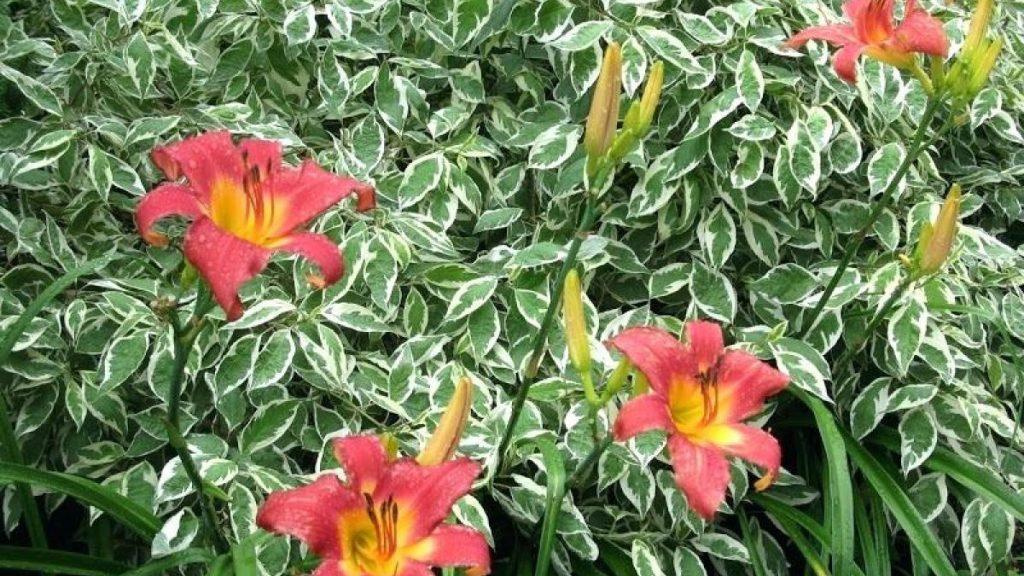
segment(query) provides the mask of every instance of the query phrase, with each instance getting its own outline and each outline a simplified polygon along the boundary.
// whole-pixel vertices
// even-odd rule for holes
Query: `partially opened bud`
[[[978,49],[971,63],[970,76],[968,83],[968,90],[973,94],[978,94],[988,81],[991,72],[995,65],[1003,43],[1002,38],[997,38],[984,41],[982,46]]]
[[[963,47],[961,49],[963,54],[968,54],[976,50],[980,45],[985,36],[994,8],[994,0],[979,0],[972,17]]]
[[[580,374],[589,377],[591,362],[589,340],[587,335],[580,277],[575,269],[571,269],[565,279],[563,294],[563,316],[566,340],[571,361]]]
[[[951,251],[958,225],[961,195],[961,190],[959,184],[954,184],[951,188],[936,220],[932,223],[927,223],[922,231],[919,241],[917,258],[918,274],[923,275],[933,274],[941,269]]]
[[[1002,38],[987,36],[994,9],[994,0],[979,0],[969,26],[967,35],[955,62],[950,69],[950,89],[958,105],[967,105],[978,94],[988,81],[1002,47]]]
[[[424,448],[416,459],[419,464],[426,466],[438,465],[450,459],[456,450],[467,423],[472,401],[472,381],[467,377],[462,377],[457,384],[455,391],[436,429]]]
[[[584,137],[584,147],[591,158],[600,158],[605,154],[610,146],[616,132],[621,88],[621,73],[622,63],[621,50],[618,43],[612,42],[605,51],[601,71],[594,89]]]

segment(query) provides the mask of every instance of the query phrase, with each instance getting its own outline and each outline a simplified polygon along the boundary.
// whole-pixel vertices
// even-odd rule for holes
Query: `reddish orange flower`
[[[913,64],[915,52],[942,57],[947,55],[949,43],[941,22],[919,7],[915,0],[906,0],[905,15],[900,25],[895,25],[893,16],[894,0],[847,0],[842,9],[851,23],[809,27],[788,40],[786,44],[792,48],[799,48],[812,39],[823,40],[841,46],[834,57],[833,66],[840,77],[851,83],[855,81],[857,59],[862,54],[904,69]]]
[[[755,485],[759,490],[767,488],[777,475],[781,462],[781,449],[776,439],[767,432],[741,423],[762,409],[765,398],[781,391],[788,384],[788,377],[745,351],[724,349],[722,331],[716,323],[698,321],[687,324],[688,343],[684,344],[664,330],[649,327],[629,328],[608,343],[623,353],[650,383],[651,393],[639,396],[623,406],[614,425],[614,437],[620,442],[649,430],[663,430],[669,434],[668,443],[677,484],[694,510],[705,519],[711,519],[723,501],[730,477],[727,455],[739,457],[764,469],[766,475]]]
[[[243,313],[238,291],[241,285],[262,271],[273,252],[286,252],[303,256],[318,265],[324,284],[336,282],[343,275],[343,261],[337,245],[325,236],[303,231],[308,222],[353,192],[358,196],[357,210],[368,210],[375,206],[373,188],[354,179],[333,175],[308,160],[297,168],[282,165],[280,143],[249,138],[236,145],[227,131],[203,134],[153,150],[152,160],[172,182],[162,183],[140,200],[135,217],[140,234],[149,244],[166,245],[167,237],[153,230],[155,223],[164,217],[178,215],[193,219],[184,239],[184,254],[207,282],[230,321]]]
[[[479,466],[465,457],[435,465],[424,466],[411,459],[390,460],[379,438],[371,436],[355,436],[334,440],[334,451],[346,471],[347,482],[343,483],[336,476],[327,475],[304,487],[272,493],[257,514],[257,524],[265,530],[294,536],[304,541],[322,560],[313,576],[433,576],[432,567],[468,567],[473,574],[488,574],[490,566],[490,549],[484,537],[478,531],[462,526],[443,523],[455,502],[469,491],[480,470]]]

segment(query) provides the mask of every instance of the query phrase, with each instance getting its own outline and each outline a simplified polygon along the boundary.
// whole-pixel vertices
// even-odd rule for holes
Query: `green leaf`
[[[867,170],[870,189],[872,195],[880,195],[894,179],[899,167],[906,157],[906,152],[900,143],[891,142],[876,150],[869,161]],[[897,190],[896,197],[901,196],[902,182]]]
[[[443,156],[439,152],[418,158],[406,167],[398,192],[400,207],[404,209],[412,206],[420,202],[430,192],[438,188],[445,173],[445,167],[446,163]]]
[[[63,108],[61,102],[51,89],[34,78],[26,75],[15,69],[0,63],[0,74],[6,78],[37,106],[41,109],[57,116],[63,116]]]
[[[763,75],[753,53],[748,50],[744,50],[741,55],[736,66],[735,81],[741,98],[745,107],[752,112],[756,111],[764,95],[765,83]]]
[[[919,407],[905,413],[901,419],[899,426],[899,431],[901,438],[901,467],[904,474],[920,466],[922,462],[928,458],[937,445],[937,427],[934,413],[929,407]]]
[[[706,72],[690,51],[677,36],[661,28],[649,26],[638,26],[635,31],[646,44],[668,64],[677,68],[686,74],[702,75]]]
[[[854,546],[855,542],[854,523],[854,504],[852,482],[846,447],[847,439],[834,416],[825,404],[820,400],[799,389],[791,388],[790,392],[811,410],[825,449],[827,471],[826,502],[830,527],[830,546],[832,550],[832,566],[835,576],[850,576],[854,570]]]
[[[497,287],[498,279],[492,276],[486,276],[464,283],[454,294],[449,303],[445,318],[445,323],[453,323],[467,316],[482,306],[487,302]]]
[[[316,32],[315,10],[312,4],[304,4],[290,11],[286,16],[283,23],[285,35],[290,45],[299,44],[303,44],[311,40]]]
[[[546,438],[540,438],[535,443],[542,456],[547,477],[547,484],[545,502],[545,509],[534,576],[546,576],[550,566],[552,550],[554,546],[558,521],[566,488],[566,475],[562,456],[553,442]]]
[[[151,539],[159,530],[162,523],[147,509],[108,488],[86,479],[62,473],[39,470],[11,463],[0,462],[0,480],[8,482],[19,482],[44,488],[67,495],[106,513],[146,539]]]
[[[213,554],[208,550],[197,548],[191,548],[160,558],[151,560],[139,568],[122,573],[121,576],[162,576],[166,574],[173,574],[175,568],[191,564],[207,564],[213,560]]]
[[[631,553],[632,564],[638,576],[665,576],[665,573],[658,558],[648,544],[638,538],[633,540],[632,544]]]
[[[528,164],[530,168],[541,170],[554,168],[563,164],[572,154],[575,150],[582,134],[582,128],[572,125],[557,125],[546,130],[538,136],[530,150]]]
[[[38,571],[49,574],[58,574],[70,576],[107,576],[124,572],[127,568],[122,564],[106,559],[81,554],[50,550],[9,546],[0,546],[0,568],[15,570]]]
[[[596,42],[608,32],[612,27],[612,22],[605,20],[587,22],[577,25],[572,28],[560,37],[548,45],[554,49],[571,52],[592,48]]]
[[[906,374],[911,362],[920,348],[924,338],[928,320],[928,311],[924,304],[916,298],[912,298],[895,312],[889,322],[888,326],[887,341],[895,356],[900,375]]]
[[[695,260],[693,264],[693,272],[690,284],[690,291],[696,305],[706,315],[722,322],[731,323],[736,313],[738,304],[736,293],[729,280],[725,275]]]
[[[906,533],[912,545],[932,570],[939,576],[956,576],[956,572],[951,564],[944,547],[936,538],[903,489],[870,453],[851,437],[844,434],[844,439],[851,458],[900,526]]]

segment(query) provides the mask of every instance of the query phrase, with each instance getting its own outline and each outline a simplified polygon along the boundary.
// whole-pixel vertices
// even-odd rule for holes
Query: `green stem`
[[[910,168],[924,149],[949,127],[948,121],[930,142],[926,142],[927,131],[943,100],[941,96],[933,96],[929,99],[919,124],[912,138],[912,142],[908,152],[893,178],[884,190],[880,199],[876,202],[865,223],[854,235],[816,306],[804,321],[797,338],[803,338],[813,327],[831,298],[852,259],[878,219],[891,202],[896,190]]]
[[[864,329],[862,337],[852,346],[846,349],[836,362],[833,373],[838,377],[856,354],[860,352],[870,339],[876,328],[898,302],[902,296],[915,280],[914,276],[907,276],[888,297]]]
[[[597,442],[590,452],[575,470],[568,480],[566,485],[569,491],[581,487],[586,480],[590,470],[596,463],[605,450],[613,443],[613,436],[609,434]]]
[[[187,441],[180,428],[180,405],[186,365],[196,339],[201,331],[201,319],[205,314],[208,301],[202,298],[197,302],[194,316],[188,327],[182,327],[176,312],[172,312],[171,322],[174,333],[174,361],[168,403],[168,412],[165,424],[170,444],[180,458],[183,467],[198,497],[201,513],[206,529],[207,538],[212,539],[213,544],[218,553],[226,553],[229,549],[229,545],[220,530],[213,509],[213,504],[207,493],[197,466],[188,448]]]
[[[555,314],[561,300],[565,279],[570,269],[575,265],[579,250],[583,241],[593,225],[596,218],[596,203],[592,194],[588,194],[586,206],[564,261],[556,277],[551,298],[540,328],[534,339],[531,353],[524,376],[513,402],[511,415],[498,448],[498,469],[502,470],[502,465],[515,428],[524,406],[530,388],[536,379],[540,362],[543,356],[548,334],[552,326]]]

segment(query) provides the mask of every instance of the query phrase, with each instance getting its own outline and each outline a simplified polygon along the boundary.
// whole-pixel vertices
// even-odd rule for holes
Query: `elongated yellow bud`
[[[570,359],[574,366],[584,378],[589,378],[590,374],[591,360],[588,336],[586,326],[581,283],[579,275],[575,269],[571,269],[566,277],[564,284],[562,308],[565,333]]]
[[[659,102],[664,78],[664,66],[661,61],[657,61],[653,66],[650,73],[641,99],[640,110],[640,118],[638,126],[638,130],[641,135],[649,129]]]
[[[923,275],[932,274],[940,270],[950,253],[957,230],[960,210],[961,190],[959,184],[954,184],[951,188],[936,220],[923,229],[918,248],[918,274]]]
[[[584,139],[584,147],[590,157],[595,159],[604,156],[610,146],[616,132],[621,88],[621,77],[622,59],[620,45],[614,42],[606,48],[600,74],[596,83],[586,124]]]
[[[424,448],[416,459],[419,464],[426,466],[438,465],[450,459],[456,450],[467,423],[472,401],[472,380],[467,377],[462,377],[457,384],[455,391],[436,429]]]
[[[972,17],[962,50],[964,54],[970,53],[977,49],[985,37],[986,32],[991,19],[994,7],[994,0],[979,0]]]

